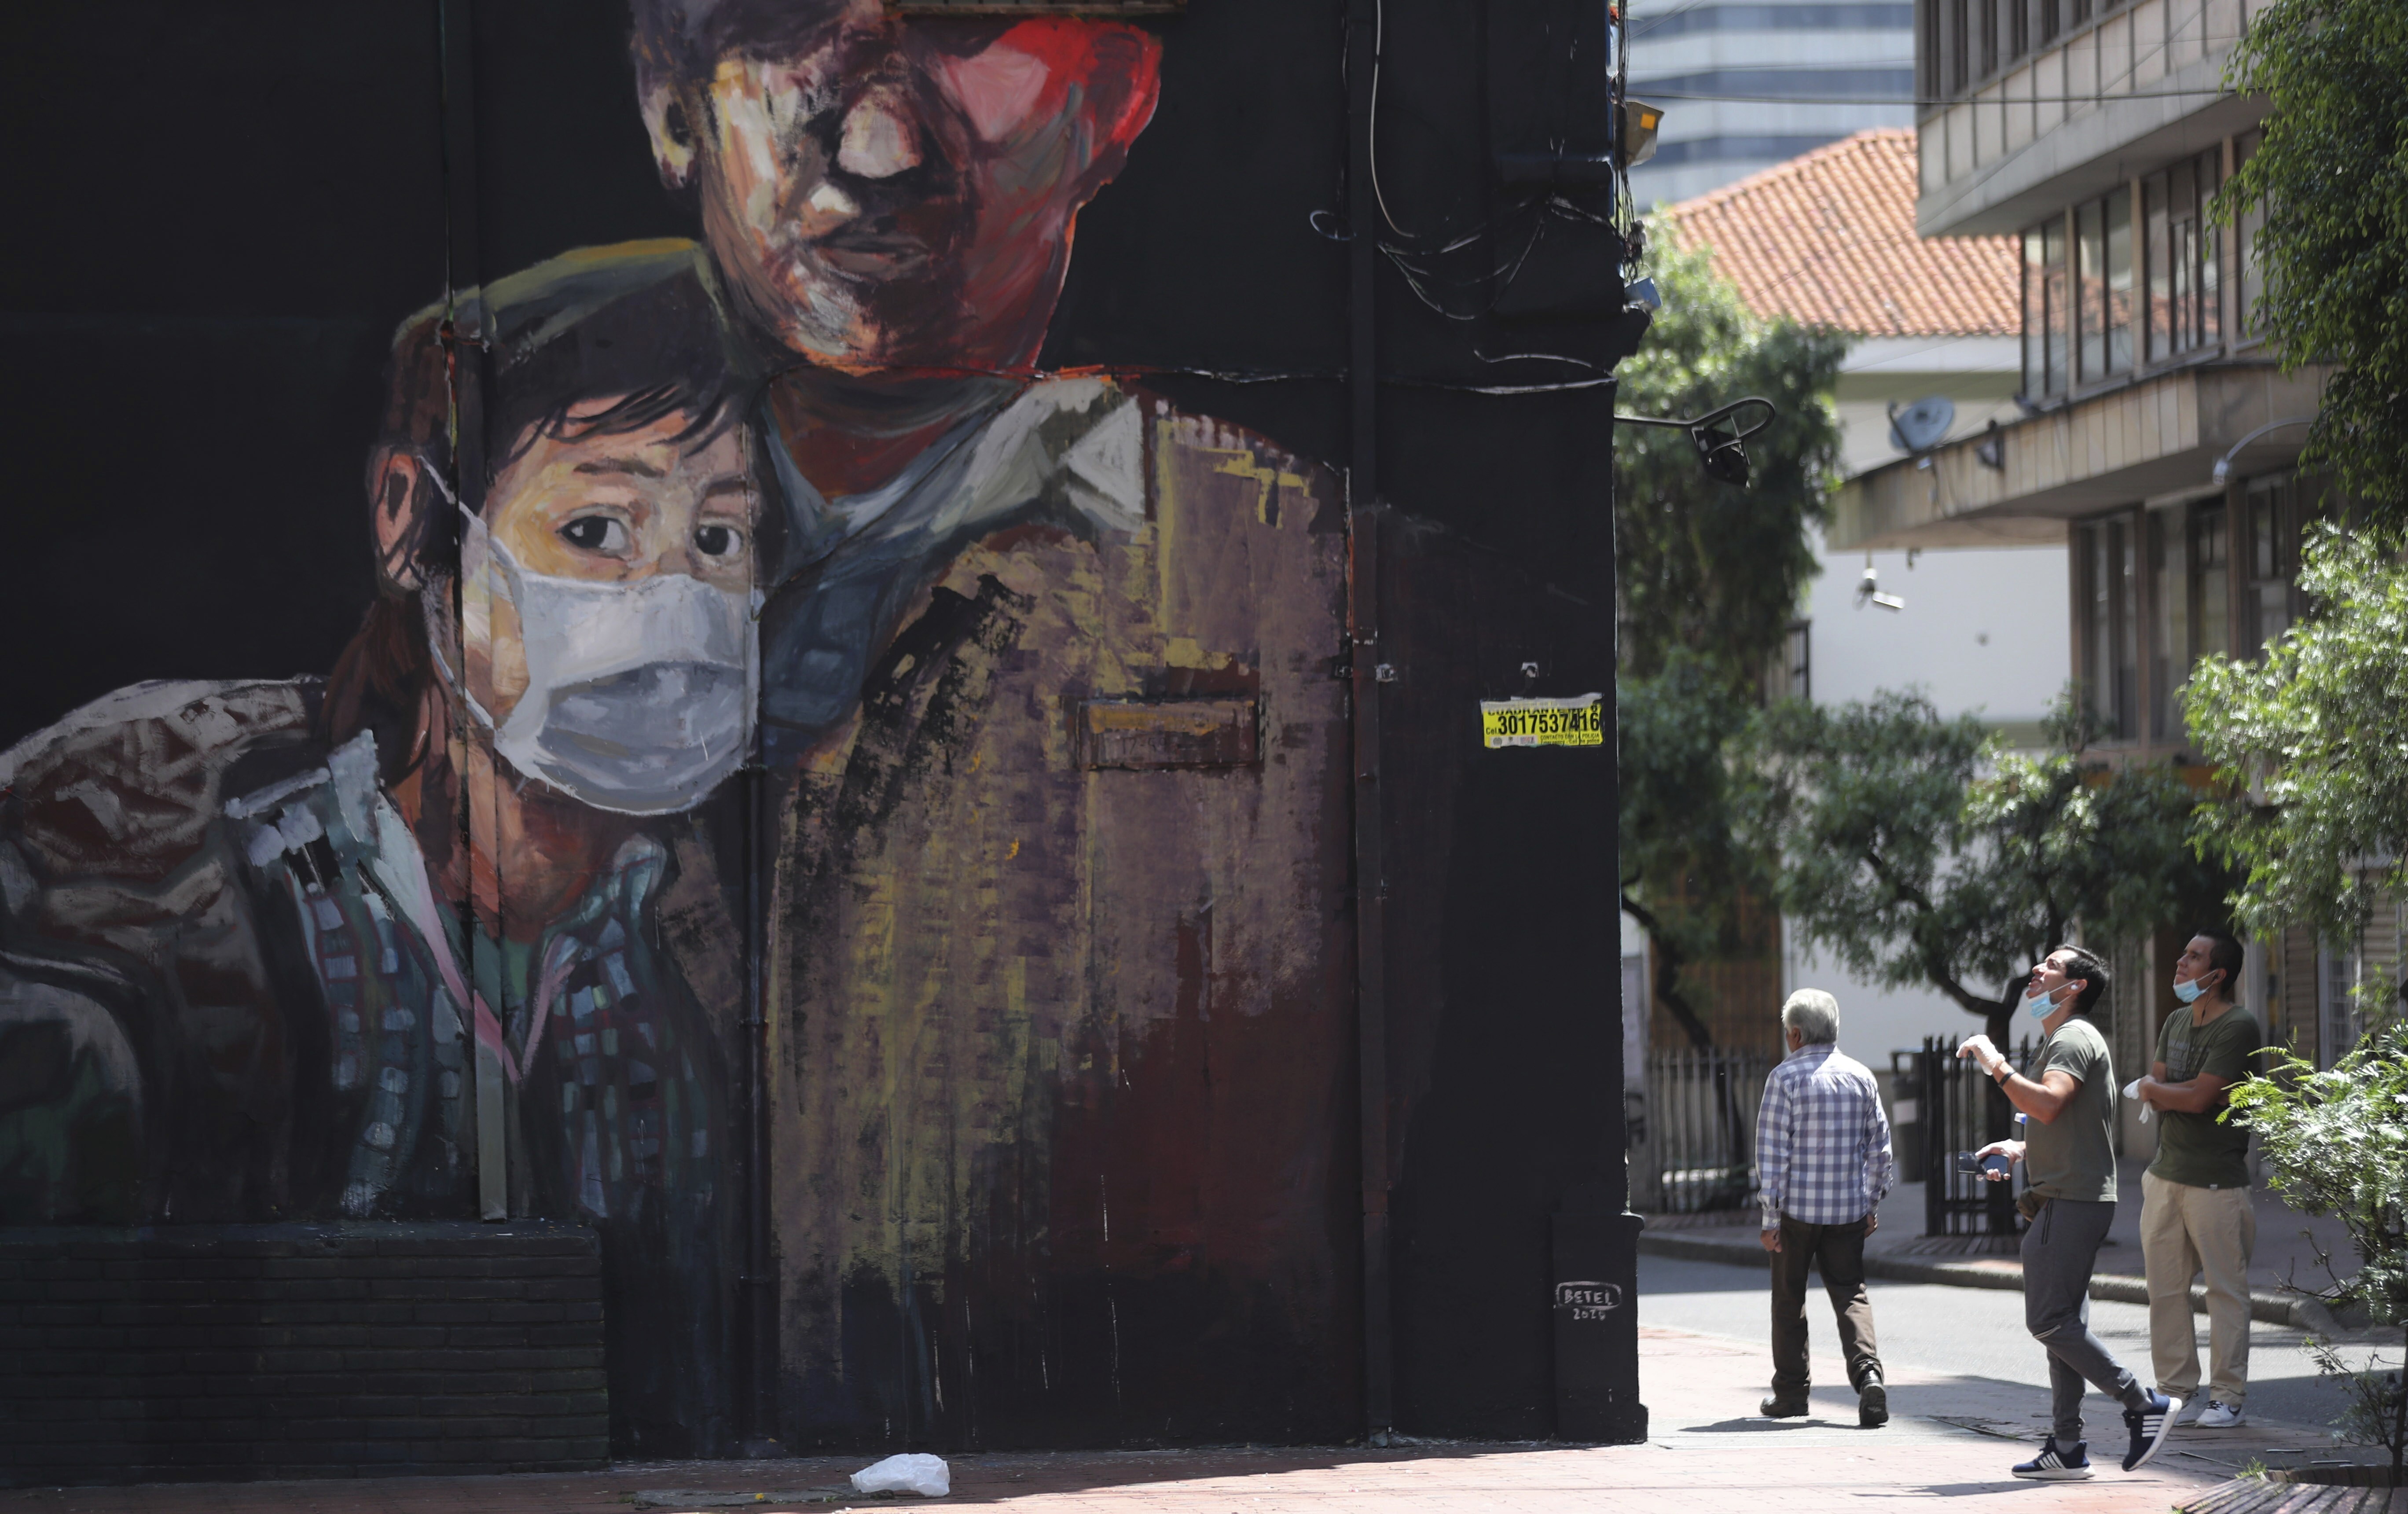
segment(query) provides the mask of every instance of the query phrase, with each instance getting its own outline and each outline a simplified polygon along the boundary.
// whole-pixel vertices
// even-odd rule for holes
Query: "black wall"
[[[1474,387],[1594,382],[1627,344],[1609,238],[1499,179],[1499,151],[1596,150],[1604,112],[1594,5],[1560,0],[1387,0],[1378,143],[1386,226],[1350,226],[1344,0],[1200,0],[1168,22],[1161,110],[1121,178],[1086,212],[1044,363],[1121,365],[1187,409],[1247,425],[1312,457],[1348,460],[1349,238],[1376,234],[1381,497],[1442,533],[1408,538],[1381,571],[1401,677],[1388,739],[1398,914],[1436,923],[1394,945],[1398,1059],[1421,1070],[1397,1089],[1398,1426],[1437,1434],[1550,1434],[1549,1223],[1573,1194],[1619,1207],[1620,1132],[1611,741],[1598,752],[1479,752],[1477,699],[1612,690],[1610,388],[1491,396]],[[0,261],[0,416],[16,473],[0,570],[0,744],[140,678],[278,676],[327,670],[372,593],[360,483],[392,327],[446,285],[510,271],[571,247],[692,231],[685,209],[656,182],[635,108],[620,7],[585,0],[367,0],[346,6],[93,0],[12,14],[0,68],[11,233]],[[441,12],[471,25],[476,195],[449,194],[443,154]],[[455,215],[474,223],[452,262]]]
[[[601,1259],[593,1231],[523,1221],[514,1225],[191,1226],[143,1233],[70,1228],[0,1232],[0,1485],[584,1469],[608,1464],[608,1411],[604,1389]]]

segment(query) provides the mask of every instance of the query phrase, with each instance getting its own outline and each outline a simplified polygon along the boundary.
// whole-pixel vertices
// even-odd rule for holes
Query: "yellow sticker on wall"
[[[1603,738],[1601,694],[1593,693],[1570,699],[1523,699],[1481,702],[1484,743],[1488,748],[1532,746],[1602,746]]]

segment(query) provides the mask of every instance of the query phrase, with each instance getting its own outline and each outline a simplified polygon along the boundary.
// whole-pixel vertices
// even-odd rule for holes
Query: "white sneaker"
[[[2230,1428],[2242,1424],[2245,1417],[2243,1408],[2211,1399],[2193,1422],[2200,1428],[2214,1429]]]

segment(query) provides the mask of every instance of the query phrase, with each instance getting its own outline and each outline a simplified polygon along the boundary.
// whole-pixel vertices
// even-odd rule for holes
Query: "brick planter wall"
[[[591,1230],[515,1221],[505,1225],[456,1223],[0,1230],[0,1485],[580,1469],[608,1464],[600,1256]]]

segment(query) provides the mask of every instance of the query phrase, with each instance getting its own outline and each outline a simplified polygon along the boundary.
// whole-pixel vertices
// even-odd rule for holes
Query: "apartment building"
[[[1909,128],[1914,123],[1914,10],[1911,0],[1636,0],[1628,7],[1632,95],[1665,108],[1656,155],[1631,173],[1632,194],[1641,206],[1686,200],[1868,127]]]
[[[2322,491],[2295,466],[2325,376],[2282,373],[2258,337],[2252,217],[2218,225],[2208,209],[2216,190],[2254,151],[2265,103],[2223,89],[2225,65],[2260,0],[1916,0],[1918,230],[1925,238],[2013,235],[2020,247],[2019,414],[1913,460],[1888,464],[1850,480],[1834,501],[1833,547],[1964,546],[2008,532],[2060,531],[2069,550],[2070,669],[2114,757],[2194,762],[2175,695],[2200,656],[2250,656],[2298,615],[2297,547]],[[2365,942],[2324,946],[2302,937],[2256,944],[2246,996],[2273,1033],[2329,1063],[2357,1034],[2347,990],[2366,963],[2396,959],[2400,921],[2388,918]],[[2177,921],[2155,940],[2122,947],[2127,985],[2114,1024],[2117,1055],[2129,1066],[2173,1002],[2167,989]]]

